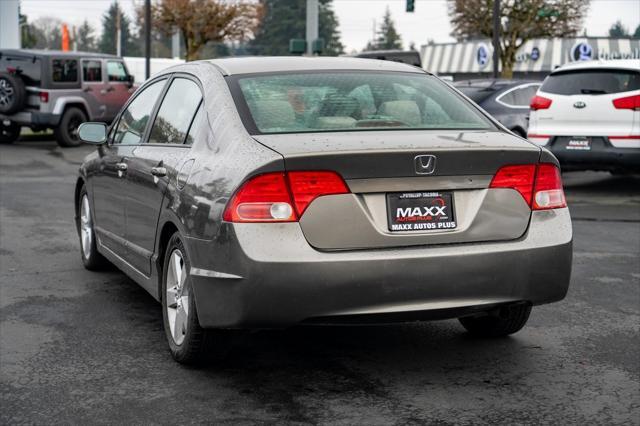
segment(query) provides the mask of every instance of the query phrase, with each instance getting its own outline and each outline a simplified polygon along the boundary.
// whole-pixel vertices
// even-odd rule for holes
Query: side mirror
[[[126,77],[126,82],[127,82],[129,87],[131,88],[133,85],[135,81],[135,79],[134,75],[132,75],[128,74]]]
[[[107,126],[105,123],[95,122],[85,122],[80,125],[78,130],[78,134],[80,138],[83,142],[96,145],[100,145],[106,142],[107,134]]]

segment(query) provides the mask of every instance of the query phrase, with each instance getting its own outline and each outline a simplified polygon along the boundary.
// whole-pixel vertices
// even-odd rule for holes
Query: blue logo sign
[[[589,43],[585,42],[580,42],[573,46],[570,56],[571,60],[576,61],[585,61],[592,60],[594,55],[593,49]]]
[[[477,63],[479,64],[480,68],[484,67],[488,64],[490,56],[489,51],[489,50],[486,44],[480,44],[477,49],[476,56]]]
[[[539,59],[540,57],[540,51],[538,47],[533,47],[531,51],[530,58],[531,60],[535,61]]]

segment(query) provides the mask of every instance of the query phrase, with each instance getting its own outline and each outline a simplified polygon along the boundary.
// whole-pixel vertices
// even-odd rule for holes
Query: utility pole
[[[318,29],[318,0],[306,0],[306,29],[307,55],[313,55],[313,45],[314,41],[318,39],[319,30]]]
[[[119,58],[121,55],[121,24],[120,9],[117,0],[115,1],[116,13],[116,54]]]
[[[149,79],[150,75],[150,67],[151,45],[151,7],[150,0],[145,0],[145,63],[145,79]]]
[[[500,8],[500,0],[494,0],[493,5],[493,36],[492,40],[493,48],[493,77],[497,79],[499,75],[500,41],[500,29],[501,25]]]

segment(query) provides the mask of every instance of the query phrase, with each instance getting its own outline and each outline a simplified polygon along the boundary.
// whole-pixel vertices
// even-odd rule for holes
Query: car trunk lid
[[[532,164],[538,161],[541,150],[530,143],[503,132],[471,131],[403,131],[340,132],[257,135],[255,139],[283,155],[287,171],[304,170],[328,170],[338,172],[344,179],[352,193],[319,197],[311,203],[300,219],[300,225],[309,243],[318,249],[333,250],[392,247],[516,239],[525,232],[530,218],[530,208],[519,193],[511,189],[488,189],[492,177],[501,166],[512,164]],[[446,199],[452,211],[448,223],[455,222],[455,227],[400,231],[391,229],[389,214],[390,197],[411,197],[417,193],[428,194]],[[426,175],[416,166],[420,156],[435,156],[435,169]],[[416,206],[410,202],[401,207]]]

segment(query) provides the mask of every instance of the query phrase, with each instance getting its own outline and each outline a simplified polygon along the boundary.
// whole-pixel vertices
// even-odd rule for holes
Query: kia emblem
[[[433,155],[419,155],[414,158],[414,162],[415,170],[416,174],[433,174],[435,170],[436,166],[436,157]]]
[[[574,108],[581,109],[586,107],[586,106],[585,102],[581,101],[578,101],[573,104]]]

